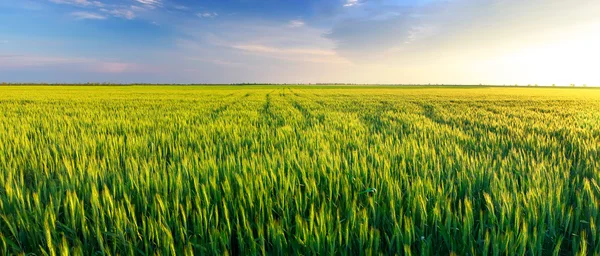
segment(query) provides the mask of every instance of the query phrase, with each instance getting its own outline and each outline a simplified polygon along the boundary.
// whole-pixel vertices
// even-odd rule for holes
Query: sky
[[[241,0],[0,0],[0,81],[17,82],[79,83],[84,82],[139,83],[329,83],[444,84],[481,84],[600,85],[600,1],[595,0]]]

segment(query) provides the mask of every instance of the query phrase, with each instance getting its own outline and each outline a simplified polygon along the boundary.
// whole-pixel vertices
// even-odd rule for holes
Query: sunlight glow
[[[567,85],[574,84],[579,86],[584,85],[592,85],[596,86],[600,85],[600,72],[597,67],[600,60],[600,35],[596,32],[600,30],[600,23],[593,25],[578,29],[562,35],[563,39],[541,42],[539,44],[522,47],[513,51],[508,54],[499,56],[491,60],[486,69],[495,70],[495,74],[490,73],[491,76],[498,76],[497,80],[513,81],[515,83],[525,83],[545,85],[557,84],[558,85]],[[495,68],[489,69],[494,66]]]

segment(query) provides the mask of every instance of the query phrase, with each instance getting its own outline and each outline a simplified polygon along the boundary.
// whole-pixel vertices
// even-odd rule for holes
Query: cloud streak
[[[115,9],[109,10],[103,9],[100,11],[102,11],[109,14],[114,17],[123,18],[129,20],[135,19],[136,15],[131,9]]]
[[[105,4],[99,1],[79,0],[48,0],[51,2],[57,4],[62,4],[78,6],[93,7],[103,7],[106,5]]]
[[[106,19],[106,17],[102,15],[96,13],[81,11],[77,12],[72,12],[71,15],[72,16],[79,20],[85,20],[87,19],[92,20],[102,20]]]
[[[60,67],[67,68],[74,71],[81,71],[101,73],[115,73],[138,72],[144,72],[144,68],[140,65],[132,63],[123,62],[107,61],[95,59],[85,58],[58,57],[52,56],[25,55],[0,55],[0,70],[6,70],[26,68],[39,68]]]
[[[152,8],[162,7],[163,5],[162,1],[160,0],[134,0],[137,2],[147,7]]]
[[[86,0],[49,0],[51,3],[63,5],[68,5],[83,9],[79,11],[70,12],[70,16],[78,20],[105,20],[111,17],[120,18],[128,20],[131,20],[137,17],[136,13],[140,13],[155,9],[162,6],[162,2],[158,0],[130,0],[139,4],[137,5],[125,4],[120,2],[114,3]]]
[[[354,6],[359,5],[359,4],[358,0],[347,0],[345,4],[342,6],[346,7],[350,7]]]
[[[291,20],[288,25],[289,27],[294,28],[302,27],[306,24],[305,23],[304,21],[299,19],[294,19],[296,20]]]
[[[214,12],[200,12],[202,13],[197,13],[196,15],[201,18],[213,18],[218,16],[218,13]]]

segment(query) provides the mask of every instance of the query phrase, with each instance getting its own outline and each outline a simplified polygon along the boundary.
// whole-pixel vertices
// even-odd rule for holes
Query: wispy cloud
[[[77,19],[82,20],[88,19],[95,20],[102,20],[106,19],[106,17],[102,15],[96,13],[81,11],[77,12],[72,12],[71,15]]]
[[[192,57],[184,57],[185,60],[188,60],[202,62],[210,64],[213,64],[225,67],[245,68],[248,69],[253,68],[253,66],[248,64],[217,58],[212,58]]]
[[[342,6],[346,7],[350,7],[355,6],[359,4],[358,0],[347,0],[345,4]]]
[[[136,16],[134,12],[130,9],[116,9],[108,10],[104,9],[102,11],[107,13],[115,17],[122,18],[130,20],[135,18]]]
[[[306,55],[327,56],[334,56],[336,55],[335,51],[331,50],[327,50],[310,48],[281,48],[262,45],[243,44],[241,45],[233,45],[232,48],[249,52],[262,53],[290,54],[291,55]]]
[[[48,56],[28,55],[0,55],[0,69],[30,68],[41,67],[45,68],[52,67],[63,67],[72,70],[101,73],[114,73],[137,72],[146,72],[144,68],[138,64],[122,62],[100,60],[96,59]]]
[[[151,8],[161,7],[163,5],[161,0],[134,0],[137,2],[144,5],[145,6]]]
[[[14,68],[25,67],[46,66],[50,65],[73,64],[77,64],[85,62],[86,60],[82,58],[75,58],[53,57],[44,56],[22,55],[0,55],[0,63],[0,68]]]
[[[138,5],[125,5],[121,3],[108,2],[104,1],[104,2],[93,0],[48,0],[52,3],[70,5],[81,8],[85,8],[85,11],[79,11],[71,12],[70,15],[76,19],[87,19],[104,20],[111,17],[121,18],[131,20],[137,17],[137,13],[142,13],[148,10],[152,10],[163,5],[160,0],[130,0],[138,3]]]
[[[189,7],[182,5],[175,5],[173,8],[177,10],[185,11],[190,9]]]
[[[213,18],[218,16],[218,13],[214,12],[200,12],[202,13],[197,13],[197,16],[203,18]]]
[[[230,82],[257,81],[278,82],[312,82],[329,80],[319,78],[328,76],[334,81],[332,77],[341,74],[338,69],[350,69],[352,64],[338,55],[334,50],[334,44],[329,40],[322,37],[325,30],[307,25],[291,29],[288,22],[283,24],[279,22],[259,20],[251,20],[242,23],[235,21],[224,21],[217,24],[210,24],[199,22],[181,27],[179,31],[183,36],[176,41],[176,47],[170,52],[163,55],[168,59],[170,67],[175,67],[179,70],[194,69],[191,73],[182,72],[178,73],[181,79],[204,77],[213,81]]]
[[[296,28],[301,27],[305,25],[305,22],[303,20],[297,19],[295,20],[291,20],[288,25],[288,26],[292,28]]]
[[[115,62],[99,62],[95,63],[94,71],[102,73],[121,73],[133,71],[137,72],[141,71],[140,67],[138,65],[129,63]]]
[[[58,4],[65,4],[79,6],[88,6],[103,7],[106,5],[105,4],[99,1],[79,0],[49,0],[50,2]]]
[[[299,26],[292,30],[287,26],[277,25],[255,25],[237,26],[234,31],[229,30],[224,34],[212,34],[207,38],[209,43],[223,48],[237,51],[237,59],[247,59],[248,55],[261,58],[266,60],[271,59],[275,59],[294,63],[327,63],[348,64],[348,61],[338,56],[329,40],[323,39],[321,30],[312,28],[305,25]]]

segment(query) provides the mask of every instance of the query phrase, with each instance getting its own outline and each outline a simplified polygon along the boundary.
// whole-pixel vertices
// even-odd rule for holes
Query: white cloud
[[[291,20],[288,25],[288,26],[292,28],[296,28],[301,27],[305,25],[305,22],[303,20],[297,19],[295,20]]]
[[[433,36],[439,32],[437,28],[438,27],[432,26],[423,25],[421,26],[415,26],[411,28],[408,30],[408,34],[404,43],[407,44],[413,43],[414,41],[421,40],[429,36]]]
[[[99,1],[79,0],[49,0],[50,2],[58,4],[64,4],[80,6],[88,6],[103,7],[105,6],[104,3],[103,3]]]
[[[124,18],[130,20],[135,18],[135,14],[132,10],[128,9],[116,9],[112,10],[107,10],[105,11],[115,17]]]
[[[96,13],[81,11],[79,12],[72,12],[71,15],[77,19],[82,20],[86,19],[97,20],[102,20],[106,19],[106,17],[102,15]]]
[[[204,12],[200,13],[197,13],[197,16],[203,18],[213,18],[218,16],[218,13],[214,12]]]
[[[232,48],[249,52],[262,53],[288,54],[293,55],[305,55],[326,56],[334,56],[336,55],[335,51],[331,50],[327,50],[311,48],[281,48],[263,45],[242,44],[240,45],[233,45]]]
[[[347,7],[355,6],[359,4],[358,0],[347,0],[345,4],[342,6]]]
[[[152,8],[161,7],[162,5],[162,4],[161,0],[134,0],[137,2],[146,6],[147,7]]]
[[[185,10],[189,10],[189,7],[182,5],[175,5],[174,8],[178,10],[185,11]]]
[[[49,0],[50,2],[58,4],[64,4],[94,9],[102,14],[86,11],[78,11],[69,14],[77,19],[89,19],[102,20],[111,17],[116,17],[131,20],[136,17],[136,12],[141,12],[161,6],[162,6],[162,2],[159,0],[134,0],[143,6],[132,5],[128,6],[116,4],[106,4],[102,2],[93,0]]]
[[[138,12],[141,12],[147,10],[145,7],[143,7],[135,5],[131,5],[130,8],[130,10]]]
[[[189,32],[183,32],[196,40],[180,40],[177,45],[185,52],[192,55],[200,55],[198,57],[215,59],[227,57],[229,62],[251,64],[260,68],[260,62],[268,66],[278,62],[283,62],[294,65],[311,65],[307,63],[333,64],[349,64],[349,62],[337,55],[331,41],[322,37],[324,31],[307,26],[298,26],[294,29],[289,29],[289,24],[259,23],[250,22],[243,24],[229,22],[215,26],[204,32],[198,32],[198,26],[194,29],[190,28]]]

